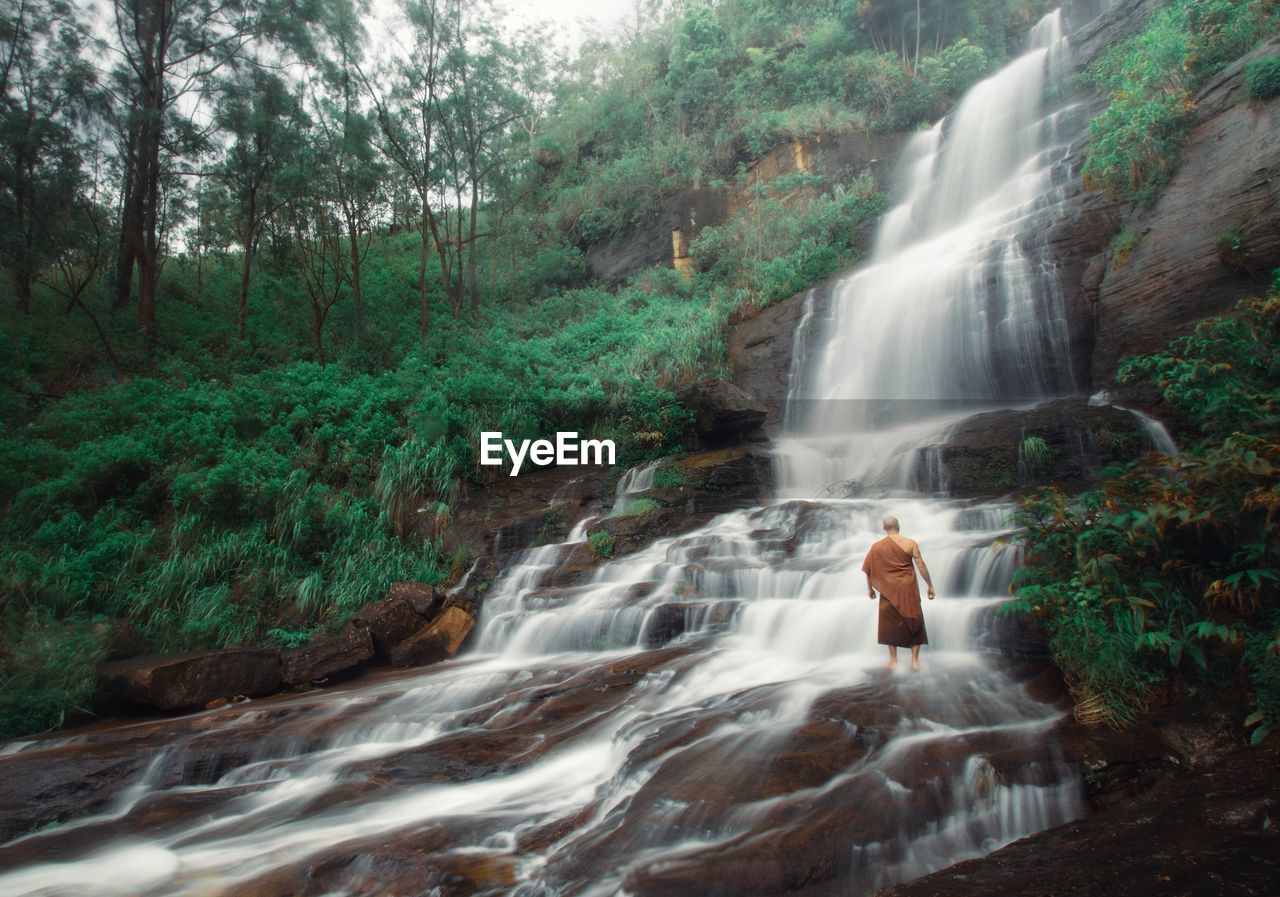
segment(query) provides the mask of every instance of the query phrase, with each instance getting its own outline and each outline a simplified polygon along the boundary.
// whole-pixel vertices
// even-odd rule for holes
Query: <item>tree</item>
[[[521,82],[520,52],[503,41],[487,23],[463,21],[460,3],[455,3],[454,33],[467,35],[467,41],[455,43],[450,49],[444,70],[447,91],[440,102],[442,128],[453,181],[457,213],[454,242],[458,250],[460,280],[462,249],[466,247],[466,287],[472,315],[478,314],[477,251],[479,202],[488,177],[503,160],[502,144],[514,125],[530,111],[526,96],[513,86]],[[463,235],[464,206],[466,231]]]
[[[446,285],[451,283],[450,254],[432,204],[439,174],[436,162],[437,108],[443,59],[452,40],[443,0],[402,0],[401,7],[407,22],[411,42],[406,56],[375,80],[358,69],[364,89],[374,105],[381,139],[379,146],[384,155],[411,183],[418,202],[420,245],[417,288],[420,306],[419,335],[424,339],[429,331],[429,298],[427,276],[430,250],[433,243],[437,249]],[[374,81],[390,83],[390,88],[383,92]]]
[[[33,285],[66,239],[70,210],[75,203],[81,183],[81,142],[76,135],[76,127],[85,107],[84,100],[91,85],[91,71],[81,57],[82,37],[71,21],[75,10],[67,3],[53,2],[40,5],[23,1],[9,8],[0,23],[0,158],[0,261],[12,278],[17,306],[26,314],[30,311]]]
[[[382,188],[388,176],[387,166],[379,156],[375,144],[378,127],[376,117],[359,110],[355,81],[358,76],[354,48],[355,24],[349,31],[340,33],[336,41],[337,54],[327,67],[326,78],[335,97],[318,96],[313,104],[313,113],[327,157],[335,160],[334,191],[345,232],[350,259],[350,280],[357,339],[363,339],[365,313],[361,278],[362,266],[371,244],[375,218],[386,203]]]
[[[261,234],[267,220],[283,205],[284,197],[276,187],[277,175],[287,159],[297,152],[301,110],[294,95],[279,77],[257,66],[251,66],[227,81],[215,119],[218,126],[233,139],[218,172],[225,181],[230,205],[235,211],[237,239],[243,250],[236,322],[237,339],[244,340],[246,333],[248,298],[252,268]]]
[[[326,148],[313,131],[308,142],[295,157],[295,165],[286,176],[288,201],[283,211],[286,237],[311,310],[313,347],[316,361],[325,366],[324,328],[349,279],[348,256],[344,244],[342,223],[337,212],[335,177],[336,161],[326,155]]]
[[[241,0],[113,0],[115,35],[122,60],[114,73],[123,180],[116,304],[120,308],[130,300],[134,267],[138,273],[138,326],[153,344],[156,336],[156,290],[161,261],[164,182],[175,157],[183,152],[182,142],[170,139],[183,98],[206,89],[221,69],[240,60],[253,64],[246,51],[254,41],[265,37],[278,38],[280,45],[308,55],[310,39],[307,29],[327,7]]]

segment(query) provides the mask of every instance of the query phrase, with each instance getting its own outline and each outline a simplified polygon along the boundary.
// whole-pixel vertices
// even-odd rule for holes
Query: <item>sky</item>
[[[614,32],[624,20],[633,15],[635,0],[497,0],[497,5],[506,11],[498,17],[507,20],[516,28],[525,23],[548,22],[562,49],[572,52],[577,50],[588,34],[595,33],[607,36]],[[394,21],[398,0],[371,0],[373,21],[367,21],[375,49],[381,42],[382,22]]]
[[[515,0],[509,6],[513,16],[532,21],[551,21],[569,49],[575,49],[580,44],[588,30],[606,33],[612,32],[624,18],[632,12],[633,0],[526,0],[522,2]]]

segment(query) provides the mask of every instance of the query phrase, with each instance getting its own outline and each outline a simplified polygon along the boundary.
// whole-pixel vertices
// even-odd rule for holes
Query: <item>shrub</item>
[[[1234,672],[1250,686],[1257,711],[1249,720],[1258,741],[1280,721],[1280,547],[1271,535],[1280,501],[1280,291],[1268,300],[1244,300],[1234,314],[1207,321],[1164,351],[1125,363],[1120,377],[1151,381],[1178,412],[1201,423],[1204,439],[1177,459],[1160,458],[1157,466],[1129,465],[1095,488],[1071,498],[1055,487],[1023,500],[1016,516],[1024,531],[1027,563],[1015,580],[1017,599],[1008,609],[1032,614],[1045,622],[1055,659],[1090,718],[1120,724],[1134,720],[1157,688],[1171,681],[1220,678],[1223,671]]]
[[[1091,138],[1083,171],[1086,187],[1100,189],[1117,198],[1153,203],[1176,168],[1191,124],[1195,89],[1277,27],[1275,4],[1232,0],[1178,0],[1153,15],[1145,31],[1111,49],[1087,71],[1085,78],[1110,98],[1108,108],[1091,122]]]
[[[1255,100],[1267,100],[1280,96],[1280,54],[1274,54],[1250,62],[1245,67],[1243,75],[1246,96]]]
[[[613,557],[615,550],[615,539],[612,533],[602,530],[590,534],[588,541],[593,557],[597,559],[607,559]]]

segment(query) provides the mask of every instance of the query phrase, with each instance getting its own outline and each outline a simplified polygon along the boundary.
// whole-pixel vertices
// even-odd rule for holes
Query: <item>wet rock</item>
[[[348,625],[337,635],[314,638],[305,645],[298,648],[281,652],[281,682],[286,686],[294,686],[326,678],[334,674],[350,670],[374,657],[375,649],[370,630],[364,626]]]
[[[447,608],[432,622],[396,646],[391,652],[390,659],[392,664],[397,667],[426,665],[454,657],[475,625],[475,617],[459,606],[452,606]]]
[[[992,897],[1013,894],[1052,894],[1056,897],[1090,897],[1097,894],[1163,894],[1240,895],[1273,893],[1280,876],[1280,837],[1273,822],[1280,817],[1280,750],[1275,745],[1251,749],[1238,748],[1212,768],[1183,772],[1126,804],[1023,839],[982,858],[960,863],[928,876],[881,891],[878,897]]]
[[[974,415],[949,428],[940,444],[921,450],[921,478],[935,469],[930,459],[936,457],[945,471],[945,486],[953,496],[993,496],[1042,483],[1076,484],[1093,478],[1106,464],[1140,457],[1152,448],[1132,414],[1109,406],[1093,406],[1077,402],[1062,401],[1046,403],[1029,410],[1001,410]],[[1037,437],[1045,442],[1043,456],[1028,457],[1024,449],[1024,439]]]
[[[415,609],[414,604],[403,592],[360,608],[350,621],[351,625],[366,629],[370,636],[375,650],[380,657],[389,658],[394,648],[419,631],[424,626],[424,619]]]
[[[431,585],[418,582],[407,581],[392,584],[388,592],[387,600],[391,601],[402,600],[407,601],[417,615],[424,619],[430,620],[443,609],[444,601],[444,594]]]
[[[226,649],[219,651],[141,658],[102,664],[97,671],[104,693],[126,705],[152,707],[164,710],[200,707],[219,697],[267,694],[278,690],[281,684],[281,661],[279,652],[271,649]]]
[[[1270,271],[1280,265],[1280,123],[1280,99],[1253,101],[1244,98],[1241,73],[1246,61],[1280,51],[1280,39],[1276,39],[1226,68],[1196,95],[1195,123],[1177,171],[1153,208],[1136,210],[1128,225],[1139,241],[1127,261],[1111,260],[1100,288],[1097,311],[1097,343],[1093,360],[1094,382],[1104,382],[1113,377],[1120,357],[1161,349],[1169,340],[1189,331],[1198,320],[1230,309],[1240,297],[1265,292]],[[1218,240],[1228,234],[1236,235],[1247,252],[1246,264],[1234,264],[1219,251]]]
[[[811,292],[807,290],[760,310],[748,305],[734,312],[730,319],[727,340],[727,352],[733,372],[732,381],[748,393],[756,397],[767,412],[762,427],[768,433],[775,433],[781,424],[785,408],[793,359],[798,338],[801,344],[802,355],[807,356],[811,346],[804,332],[797,336]],[[831,300],[832,278],[812,288],[815,317],[825,312]]]
[[[737,385],[718,378],[705,378],[683,387],[679,392],[680,400],[695,416],[694,431],[698,440],[707,447],[717,447],[763,438],[762,427],[769,411],[757,398]]]

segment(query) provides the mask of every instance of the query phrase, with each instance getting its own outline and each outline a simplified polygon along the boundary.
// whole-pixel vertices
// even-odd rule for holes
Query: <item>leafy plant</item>
[[[600,530],[590,534],[588,541],[593,557],[597,559],[607,559],[613,557],[615,550],[615,539],[612,533],[604,530]]]
[[[1273,54],[1250,62],[1245,66],[1243,77],[1246,96],[1254,100],[1267,100],[1280,96],[1280,54]]]
[[[1207,321],[1164,351],[1123,364],[1120,377],[1150,381],[1179,413],[1200,422],[1204,439],[1177,459],[1161,459],[1159,468],[1132,463],[1098,487],[1071,498],[1055,486],[1023,500],[1015,517],[1023,529],[1027,563],[1015,578],[1016,600],[1006,609],[1036,616],[1049,630],[1051,650],[1089,719],[1120,725],[1134,720],[1157,689],[1172,681],[1219,678],[1223,669],[1232,670],[1251,687],[1257,711],[1248,721],[1255,740],[1262,740],[1280,718],[1280,548],[1271,537],[1280,507],[1280,294],[1243,301],[1234,314]]]

